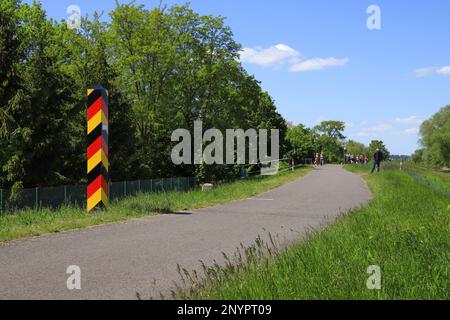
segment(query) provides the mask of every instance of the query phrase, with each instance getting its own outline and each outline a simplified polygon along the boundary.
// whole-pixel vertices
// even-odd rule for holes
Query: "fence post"
[[[141,191],[141,180],[138,180],[138,193],[142,192]]]
[[[127,193],[127,185],[125,180],[124,182],[124,197],[126,197]]]
[[[35,189],[35,209],[37,210],[39,206],[39,189],[37,186]]]
[[[66,206],[67,202],[67,186],[64,186],[64,203]]]
[[[4,214],[3,213],[3,189],[0,189],[0,215]]]
[[[150,179],[150,191],[152,194],[153,190],[153,179]]]

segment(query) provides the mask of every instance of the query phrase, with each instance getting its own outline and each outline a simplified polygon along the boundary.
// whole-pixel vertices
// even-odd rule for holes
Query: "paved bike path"
[[[367,203],[371,195],[366,185],[359,176],[348,172],[339,166],[328,165],[315,170],[304,177],[254,198],[179,215],[164,215],[146,218],[16,241],[0,246],[0,299],[136,299],[136,291],[144,298],[159,298],[159,292],[167,294],[179,277],[177,271],[177,263],[190,270],[198,268],[202,259],[206,264],[223,260],[222,252],[232,255],[240,244],[251,245],[260,234],[266,240],[269,232],[282,243],[298,240],[308,232],[334,220],[340,215]],[[78,265],[81,270],[81,290],[68,291],[66,283],[69,276],[66,272],[69,265]]]

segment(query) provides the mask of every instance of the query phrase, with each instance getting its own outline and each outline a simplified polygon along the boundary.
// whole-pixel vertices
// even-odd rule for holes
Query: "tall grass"
[[[242,247],[237,255],[245,257],[233,265],[230,258],[226,265],[204,266],[203,270],[196,273],[188,273],[182,269],[183,280],[174,292],[174,298],[185,299],[365,299],[450,299],[450,284],[449,197],[434,192],[431,188],[417,183],[414,178],[401,171],[387,171],[365,177],[375,197],[367,207],[342,217],[335,223],[319,233],[310,235],[307,240],[291,246],[285,251],[272,250],[269,254],[260,254],[272,246],[257,241],[253,249],[245,251]],[[368,267],[374,265],[381,267],[381,290],[371,290],[367,289]],[[365,172],[368,168],[351,167],[352,171]],[[207,277],[195,277],[191,275],[202,273]]]
[[[205,192],[198,190],[187,192],[177,192],[142,194],[120,200],[111,204],[107,211],[100,211],[88,214],[83,209],[76,207],[63,207],[56,211],[50,209],[30,210],[24,210],[0,216],[0,242],[26,237],[43,235],[49,233],[58,232],[115,222],[159,214],[176,213],[180,211],[203,208],[221,204],[231,201],[250,197],[277,187],[287,182],[298,178],[309,172],[310,168],[302,168],[293,172],[283,172],[276,176],[262,177],[222,184],[211,191]]]

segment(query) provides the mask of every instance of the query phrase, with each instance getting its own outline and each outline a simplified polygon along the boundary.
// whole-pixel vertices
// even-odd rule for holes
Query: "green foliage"
[[[261,89],[260,83],[245,71],[239,61],[240,46],[235,40],[223,17],[197,14],[187,5],[160,6],[150,10],[133,2],[126,4],[117,3],[107,23],[98,13],[82,19],[80,29],[70,31],[64,21],[58,22],[49,19],[39,3],[26,4],[18,0],[2,0],[0,7],[0,188],[9,188],[17,184],[27,187],[85,183],[86,135],[86,88],[100,84],[109,90],[110,114],[110,175],[113,181],[195,175],[201,173],[200,180],[223,180],[241,176],[240,168],[233,166],[173,166],[171,159],[171,134],[175,129],[184,128],[193,132],[194,120],[202,120],[205,129],[216,128],[223,132],[227,129],[280,129],[280,155],[292,156],[300,161],[316,152],[323,152],[329,161],[341,161],[344,123],[337,121],[324,122],[312,130],[303,127],[292,131],[288,140],[286,120],[277,112],[275,103],[269,94]]]
[[[14,178],[11,173],[9,177],[6,176],[6,172],[11,172],[8,168],[16,167],[15,163],[10,159],[13,151],[12,143],[15,142],[16,135],[11,134],[14,128],[14,119],[11,113],[21,102],[23,93],[22,90],[22,84],[18,75],[18,70],[19,62],[25,55],[23,33],[19,25],[20,20],[18,0],[5,0],[0,3],[0,186],[5,185],[8,179]],[[17,156],[14,161],[18,162]],[[9,159],[8,167],[6,164]]]
[[[414,156],[414,160],[417,162],[423,162],[429,165],[440,167],[450,167],[450,105],[443,108],[430,119],[426,121],[422,124],[420,132],[422,137],[421,142],[423,149],[418,150]]]
[[[73,173],[70,167],[61,164],[71,163],[75,151],[69,141],[78,132],[66,122],[77,112],[73,92],[73,80],[61,71],[61,62],[59,55],[58,35],[59,27],[45,17],[45,13],[39,4],[35,3],[31,5],[22,4],[10,13],[15,19],[10,24],[15,26],[21,41],[21,55],[14,55],[9,62],[15,70],[14,75],[8,74],[4,83],[10,83],[11,79],[16,83],[16,90],[12,90],[10,95],[15,94],[11,99],[1,100],[1,114],[3,126],[2,140],[8,141],[2,156],[2,179],[4,184],[11,186],[18,182],[28,185],[44,185],[65,182]]]
[[[345,137],[343,133],[345,129],[345,123],[340,121],[324,121],[312,129],[306,128],[304,125],[292,126],[287,130],[286,140],[288,151],[286,155],[295,159],[297,162],[302,161],[308,158],[314,158],[315,154],[322,153],[325,157],[327,162],[342,162],[344,157],[344,141]],[[357,151],[365,150],[365,146],[359,143],[350,140],[347,144],[347,148]]]
[[[65,49],[68,53],[67,58],[71,62],[65,64],[65,69],[76,82],[76,92],[84,93],[89,86],[99,84],[108,90],[109,96],[110,117],[109,121],[110,131],[109,147],[110,161],[110,175],[116,180],[122,180],[139,178],[136,144],[131,142],[135,135],[135,130],[132,107],[125,97],[123,91],[119,89],[118,77],[119,73],[114,67],[109,56],[110,49],[108,45],[109,41],[108,24],[100,22],[100,16],[96,13],[92,20],[82,19],[81,28],[77,31],[64,29]],[[84,111],[79,114],[78,121],[80,130],[83,130],[82,125],[85,121],[85,115]],[[80,106],[85,106],[86,98],[79,94],[78,99]],[[79,167],[83,167],[84,156],[75,163]],[[85,148],[78,151],[81,156],[85,153]],[[81,131],[79,136],[84,136]],[[82,147],[81,142],[77,146]]]
[[[363,144],[353,140],[349,140],[346,145],[346,153],[354,155],[364,155],[362,156],[368,155],[368,148]]]
[[[423,160],[424,149],[417,149],[411,157],[411,160],[416,163],[421,163]]]
[[[286,137],[287,141],[289,144],[289,149],[288,156],[294,159],[298,163],[303,161],[308,158],[313,158],[315,153],[317,152],[317,141],[318,137],[311,129],[307,128],[303,125],[299,125],[288,129]]]
[[[379,140],[372,140],[369,146],[368,151],[370,155],[369,158],[374,155],[377,149],[381,149],[380,150],[383,154],[383,160],[389,160],[390,156],[390,153],[387,148],[384,144],[384,142]]]
[[[345,123],[341,121],[324,121],[315,127],[316,131],[323,135],[340,141],[345,139],[345,135],[344,137],[343,132],[345,129]]]
[[[17,0],[1,1],[0,20],[0,133],[0,187],[10,188],[17,182],[26,187],[41,185],[73,184],[85,181],[85,159],[86,155],[85,134],[86,87],[100,84],[109,90],[110,110],[110,173],[113,180],[191,175],[199,171],[193,166],[174,166],[170,159],[172,144],[170,138],[173,131],[179,128],[193,129],[194,120],[202,120],[205,128],[229,129],[238,128],[281,129],[281,145],[285,149],[284,138],[287,129],[284,119],[277,112],[274,102],[255,79],[247,74],[238,61],[240,46],[234,41],[232,32],[222,17],[202,16],[196,13],[187,5],[162,6],[148,11],[143,5],[117,3],[116,9],[110,13],[110,23],[103,22],[99,14],[83,19],[79,30],[69,30],[64,21],[58,23],[47,18],[39,3],[24,4]],[[241,174],[234,168],[208,166],[202,169],[206,177],[222,179]]]
[[[345,137],[343,133],[345,129],[345,123],[340,121],[324,121],[315,127],[314,130],[319,136],[318,139],[318,145],[321,153],[323,153],[328,162],[342,162],[344,157],[344,148],[343,146]]]

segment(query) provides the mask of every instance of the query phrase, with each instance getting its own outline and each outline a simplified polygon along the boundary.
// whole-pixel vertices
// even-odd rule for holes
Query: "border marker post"
[[[87,211],[90,212],[96,208],[107,208],[109,201],[109,180],[108,139],[109,129],[108,94],[107,90],[101,86],[88,88],[87,132],[87,142],[88,147],[87,154],[87,172],[88,176],[87,199]]]

